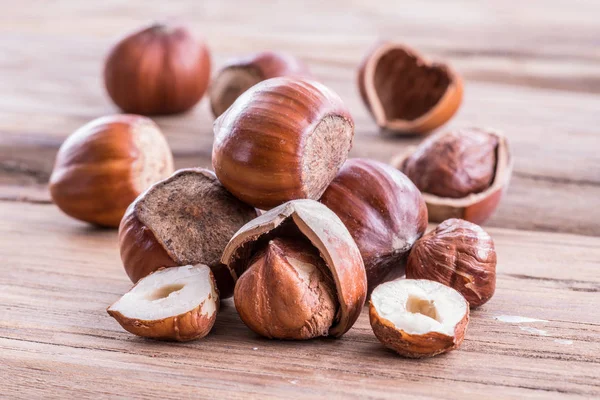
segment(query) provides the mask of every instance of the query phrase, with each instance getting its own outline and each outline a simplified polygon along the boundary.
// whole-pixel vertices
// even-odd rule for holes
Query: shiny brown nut
[[[125,330],[139,336],[163,340],[188,341],[206,336],[213,327],[219,307],[219,297],[213,275],[208,266],[203,265],[189,266],[179,267],[159,270],[142,279],[127,293],[107,309],[108,314],[115,318]]]
[[[237,98],[249,88],[262,81],[273,78],[285,76],[310,78],[311,75],[307,67],[302,61],[291,55],[269,51],[265,51],[229,61],[217,74],[210,85],[209,92],[211,107],[214,116],[218,117],[230,107]]]
[[[400,279],[379,285],[371,295],[369,311],[370,321],[374,333],[380,342],[402,356],[412,358],[421,358],[430,357],[456,349],[460,346],[464,338],[468,324],[470,311],[468,302],[456,290],[434,281],[426,280]]]
[[[170,175],[173,170],[173,161],[171,151],[165,138],[156,124],[150,119],[134,115],[115,115],[96,119],[81,127],[65,140],[58,152],[53,170],[50,178],[49,187],[53,201],[63,212],[74,218],[97,225],[117,228],[127,208],[134,199],[152,184]]]
[[[403,134],[427,133],[442,125],[450,119],[458,109],[462,101],[463,87],[461,78],[449,65],[428,60],[416,51],[400,43],[382,42],[373,47],[364,58],[358,73],[358,86],[363,101],[380,127],[393,132]]]
[[[215,138],[213,146],[212,160],[215,173],[223,185],[239,199],[260,209],[269,209],[294,199],[319,199],[346,159],[352,143],[354,132],[354,124],[349,112],[337,94],[317,82],[281,76],[261,82],[248,90],[238,98],[232,106],[215,121],[214,128]]]
[[[406,270],[407,278],[433,280],[454,288],[463,295],[472,307],[477,307],[487,302],[494,295],[496,283],[496,266],[497,258],[493,240],[487,232],[477,225],[460,219],[449,219],[440,224],[437,228],[424,236],[415,243],[410,253]]]
[[[235,232],[245,224],[257,216],[256,209],[238,200],[225,190],[211,171],[199,168],[180,170],[167,179],[157,183],[136,199],[127,210],[119,229],[119,240],[121,257],[126,271],[131,280],[135,282],[160,268],[202,263],[207,265],[213,270],[222,299],[231,296],[233,289],[233,281],[226,267],[220,263],[220,258],[225,247]]]
[[[405,173],[422,192],[427,204],[430,222],[440,222],[450,218],[461,218],[477,224],[483,223],[490,217],[497,207],[503,194],[508,187],[512,171],[512,162],[507,139],[496,131],[471,128],[437,133],[429,137],[416,148],[412,148],[392,160],[392,165]]]
[[[196,39],[185,26],[156,23],[128,35],[119,41],[111,50],[106,60],[104,72],[105,85],[109,95],[116,105],[126,112],[148,115],[180,113],[191,108],[201,99],[207,88],[210,76],[210,56],[207,46],[200,40]]]
[[[236,306],[243,321],[257,333],[269,337],[281,339],[306,339],[325,334],[335,337],[340,337],[351,328],[360,314],[366,298],[367,283],[365,271],[360,253],[351,235],[338,217],[324,205],[315,201],[306,199],[291,201],[269,211],[242,227],[231,240],[223,252],[222,262],[228,266],[237,282],[234,295]],[[332,320],[331,315],[333,305],[335,309]]]
[[[321,199],[322,202],[338,215],[352,235],[362,255],[367,275],[369,293],[380,283],[394,279],[403,275],[408,254],[414,242],[423,235],[427,227],[427,208],[419,190],[404,174],[390,166],[376,161],[364,159],[348,159]]]

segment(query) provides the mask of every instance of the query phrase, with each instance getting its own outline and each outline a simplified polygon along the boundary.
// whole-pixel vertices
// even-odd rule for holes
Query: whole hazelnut
[[[173,170],[173,159],[168,143],[156,124],[150,119],[134,115],[116,115],[96,119],[81,127],[66,139],[59,149],[49,183],[50,193],[55,204],[66,214],[77,219],[101,226],[114,227],[118,226],[125,211],[132,201],[153,183],[170,175]]]
[[[442,125],[450,119],[458,109],[462,101],[463,85],[460,76],[447,64],[429,61],[416,51],[400,43],[382,42],[375,45],[364,58],[358,73],[358,86],[363,101],[380,127],[392,132],[403,134],[427,133]]]
[[[212,81],[209,90],[209,94],[212,112],[216,118],[226,111],[236,99],[249,88],[262,81],[272,78],[284,76],[301,77],[309,78],[311,75],[306,65],[300,60],[292,55],[267,51],[231,60],[223,66]]]
[[[119,229],[119,240],[121,257],[126,271],[131,280],[135,282],[162,267],[173,267],[190,264],[206,264],[212,269],[222,299],[231,296],[233,289],[233,280],[228,270],[220,261],[223,250],[235,232],[258,215],[255,209],[235,198],[225,190],[211,171],[198,168],[180,170],[168,178],[155,184],[135,200],[127,210]]]
[[[210,56],[207,46],[200,40],[196,39],[185,26],[156,23],[128,35],[114,45],[107,57],[104,72],[105,85],[109,95],[116,105],[126,112],[148,115],[180,113],[189,109],[201,99],[207,88],[210,76]]]
[[[427,227],[427,208],[419,190],[403,173],[390,166],[376,161],[364,159],[348,159],[325,192],[320,201],[337,214],[346,226],[353,237],[362,255],[367,275],[369,293],[382,282],[392,280],[403,275],[408,254],[415,241],[422,236]]]
[[[215,136],[212,155],[212,161],[215,172],[222,184],[239,199],[260,209],[269,209],[292,199],[319,199],[346,159],[352,144],[354,132],[354,124],[349,112],[337,94],[319,83],[296,78],[280,77],[260,82],[242,94],[214,123]]]
[[[392,164],[406,174],[422,192],[428,207],[430,221],[439,222],[449,218],[460,218],[479,224],[488,219],[497,207],[504,191],[507,189],[512,169],[512,162],[506,137],[494,131],[474,128],[441,132],[431,136],[425,140],[416,148],[411,148],[405,153],[392,160]]]
[[[256,333],[270,338],[285,339],[307,339],[325,335],[340,337],[350,329],[360,314],[365,301],[367,285],[365,270],[360,253],[350,234],[339,218],[322,203],[306,199],[291,201],[269,211],[245,225],[233,237],[223,252],[222,262],[228,266],[236,282],[234,297],[236,308],[243,322]]]
[[[472,307],[477,307],[487,302],[494,294],[496,282],[496,266],[497,258],[493,240],[482,228],[475,224],[459,219],[450,219],[443,222],[434,230],[430,232],[417,241],[410,252],[406,269],[407,278],[433,280],[454,288],[464,296]]]

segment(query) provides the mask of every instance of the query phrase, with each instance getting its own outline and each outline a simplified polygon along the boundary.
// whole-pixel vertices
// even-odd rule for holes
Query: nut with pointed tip
[[[433,280],[454,288],[464,296],[472,307],[477,307],[487,302],[494,294],[496,282],[496,266],[497,258],[493,240],[487,232],[477,225],[460,219],[449,219],[440,224],[437,228],[424,236],[416,242],[409,256],[406,271],[407,278]]]
[[[306,339],[323,335],[340,337],[352,327],[358,317],[365,302],[367,286],[365,270],[359,250],[347,229],[336,215],[324,205],[315,201],[306,199],[288,202],[263,214],[240,229],[234,236],[223,252],[222,262],[228,266],[236,280],[235,303],[242,319],[256,333],[272,338],[285,339]]]
[[[206,336],[214,325],[219,305],[219,298],[213,275],[209,267],[204,265],[189,266],[178,267],[159,270],[140,280],[133,288],[107,309],[108,314],[115,318],[123,328],[129,332],[139,336],[163,340],[188,341]]]
[[[117,228],[127,208],[134,199],[152,184],[170,175],[173,170],[173,161],[171,151],[165,138],[156,124],[150,119],[134,115],[115,115],[96,119],[81,127],[66,139],[59,149],[49,183],[50,193],[55,204],[65,213],[74,218],[97,225]]]
[[[210,85],[209,92],[211,107],[214,116],[218,117],[230,107],[239,96],[251,87],[260,82],[272,78],[285,76],[310,78],[311,75],[306,65],[299,59],[291,55],[269,51],[265,51],[229,61],[217,74]]]
[[[463,341],[469,319],[469,304],[456,290],[434,281],[424,280],[400,279],[379,285],[372,293],[369,310],[370,322],[374,333],[381,343],[403,356],[411,358],[420,358],[431,357],[458,348]]]
[[[149,115],[182,113],[191,108],[201,99],[207,88],[210,76],[210,56],[207,46],[200,40],[196,39],[186,27],[179,25],[156,23],[128,35],[119,41],[111,50],[106,61],[104,73],[105,86],[114,103],[126,112]]]
[[[449,65],[437,62],[431,62],[414,50],[400,43],[385,42],[376,44],[366,56],[359,69],[358,84],[362,99],[380,127],[401,134],[427,133],[444,124],[455,114],[462,101],[463,87],[461,78]]]
[[[418,147],[409,149],[392,160],[392,165],[405,173],[422,192],[427,204],[430,222],[440,222],[450,218],[460,218],[479,224],[485,222],[496,209],[504,192],[508,187],[512,170],[512,160],[506,138],[496,131],[473,128],[436,133],[425,140]]]
[[[354,124],[348,110],[343,104],[339,96],[326,87],[316,82],[288,77],[281,77],[263,81],[249,89],[236,100],[232,106],[215,121],[214,128],[215,138],[213,146],[212,160],[215,173],[223,185],[239,199],[260,209],[269,209],[294,199],[319,199],[346,159],[351,146],[354,133]]]
[[[119,229],[120,254],[126,271],[131,280],[135,282],[159,268],[201,263],[209,266],[214,273],[222,299],[231,296],[233,289],[233,281],[228,270],[220,261],[221,255],[229,240],[237,230],[257,216],[257,210],[235,198],[225,190],[211,171],[204,169],[181,169],[167,179],[157,183],[136,199],[127,210]]]
[[[404,174],[390,166],[376,161],[364,159],[349,159],[327,189],[320,201],[337,214],[351,233],[362,255],[367,275],[369,294],[378,284],[403,276],[408,254],[415,241],[422,236],[427,227],[427,208],[419,190]]]

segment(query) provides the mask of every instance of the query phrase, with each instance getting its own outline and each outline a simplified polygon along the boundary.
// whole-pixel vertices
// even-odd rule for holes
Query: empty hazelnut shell
[[[382,42],[373,47],[363,60],[358,73],[358,85],[362,99],[380,127],[396,133],[427,133],[442,125],[452,117],[462,102],[463,87],[461,78],[449,65],[437,62],[431,62],[414,50],[400,43]]]
[[[237,199],[225,190],[211,171],[198,168],[180,170],[168,178],[154,185],[136,199],[127,210],[119,228],[119,238],[121,257],[126,271],[131,280],[135,282],[159,268],[201,263],[207,265],[213,270],[222,299],[231,296],[233,289],[233,281],[226,267],[219,262],[223,250],[235,232],[258,214],[255,209]]]
[[[327,272],[333,279],[338,306],[333,324],[329,329],[329,336],[340,337],[350,329],[360,314],[366,298],[367,282],[363,262],[359,251],[352,237],[342,222],[334,213],[321,203],[311,200],[306,199],[290,201],[263,214],[241,228],[233,237],[223,252],[222,262],[228,266],[236,280],[250,267],[250,260],[265,242],[281,236],[294,239],[308,240],[316,249],[327,267]],[[266,279],[257,284],[278,284],[276,280]],[[273,292],[272,288],[261,288],[266,293]],[[295,307],[292,301],[290,306]]]
[[[406,277],[412,279],[427,279],[436,281],[451,287],[461,293],[467,300],[471,307],[477,307],[487,302],[494,294],[496,282],[496,253],[493,240],[482,228],[475,224],[459,219],[450,219],[443,222],[435,229],[425,235],[415,243],[409,255],[406,270]]]
[[[497,207],[503,194],[507,190],[512,171],[512,159],[507,139],[497,131],[472,128],[436,133],[425,140],[417,147],[412,147],[392,160],[390,164],[407,174],[421,191],[427,204],[430,222],[440,222],[450,218],[460,218],[478,224],[485,222],[493,213]],[[487,136],[490,140],[480,139]],[[447,196],[439,196],[443,192]]]
[[[215,117],[220,116],[226,109],[230,107],[237,98],[249,88],[262,81],[272,78],[284,76],[307,77],[311,75],[306,65],[300,60],[292,55],[270,51],[267,51],[232,60],[223,66],[212,81],[209,90],[209,94],[212,112]]]
[[[390,166],[373,160],[363,159],[348,159],[336,177],[327,189],[320,201],[337,214],[351,233],[361,253],[365,265],[370,293],[380,283],[394,279],[403,275],[409,250],[418,238],[422,236],[427,227],[427,208],[419,190],[415,186],[404,174]]]

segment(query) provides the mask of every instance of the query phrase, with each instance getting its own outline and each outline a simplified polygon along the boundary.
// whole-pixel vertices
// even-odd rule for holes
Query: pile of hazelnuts
[[[209,49],[185,27],[156,24],[129,35],[115,45],[107,58],[104,79],[109,96],[126,114],[103,117],[86,124],[70,136],[59,149],[49,186],[55,204],[69,216],[100,226],[119,227],[119,245],[124,268],[135,286],[107,310],[127,330],[141,336],[169,340],[191,340],[207,335],[214,323],[221,299],[233,296],[241,320],[255,333],[275,339],[308,339],[323,336],[340,337],[353,326],[370,297],[370,323],[379,341],[406,357],[427,357],[459,347],[469,320],[469,309],[484,304],[494,295],[496,258],[493,240],[479,225],[493,213],[510,178],[511,162],[506,139],[496,131],[470,128],[435,134],[387,164],[369,159],[347,159],[354,138],[354,121],[338,94],[313,79],[306,65],[292,56],[269,51],[230,61],[211,80]],[[381,42],[368,53],[358,72],[359,93],[383,133],[428,133],[449,120],[460,105],[463,91],[461,78],[446,64],[431,61],[400,43]],[[171,149],[157,125],[145,116],[186,112],[208,91],[214,116],[213,171],[198,167],[174,171]],[[428,222],[442,223],[425,235]]]

